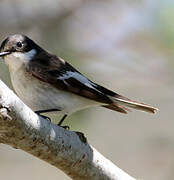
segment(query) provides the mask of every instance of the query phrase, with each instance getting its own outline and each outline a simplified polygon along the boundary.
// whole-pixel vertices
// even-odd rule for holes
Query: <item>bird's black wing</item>
[[[105,107],[114,110],[124,113],[126,113],[125,109],[121,106],[115,104],[113,107],[113,103],[112,99],[108,96],[113,96],[117,94],[101,86],[94,83],[84,76],[69,64],[62,59],[55,56],[49,56],[49,54],[47,54],[47,58],[42,59],[42,55],[36,59],[32,60],[29,64],[27,68],[27,71],[33,76],[41,81],[43,81],[50,84],[56,88],[60,90],[62,90],[67,91],[86,98],[96,101],[100,103]]]
[[[84,76],[69,64],[62,59],[44,52],[45,54],[43,55],[41,54],[36,58],[29,62],[27,67],[26,68],[29,73],[33,76],[41,81],[43,81],[50,84],[56,88],[60,90],[62,90],[73,93],[79,96],[93,100],[98,102],[101,103],[101,106],[123,113],[127,113],[129,107],[131,108],[140,110],[152,113],[156,113],[157,109],[149,105],[132,100],[118,94],[91,81]]]
[[[68,91],[87,98],[100,102],[104,104],[109,104],[113,102],[108,98],[106,94],[98,89],[98,85],[97,85],[88,79],[79,72],[68,63],[61,59],[56,57],[57,56],[49,56],[51,57],[43,58],[38,58],[31,61],[28,66],[27,69],[30,74],[35,77],[42,81],[46,82],[57,88],[61,90]]]

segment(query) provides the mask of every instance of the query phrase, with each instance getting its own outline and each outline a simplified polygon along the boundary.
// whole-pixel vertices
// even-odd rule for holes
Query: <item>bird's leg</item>
[[[50,121],[52,120],[48,117],[44,115],[41,115],[41,113],[46,113],[50,112],[61,111],[58,109],[50,109],[46,110],[39,110],[34,112],[43,118],[48,120]],[[61,119],[57,125],[65,129],[69,129],[69,126],[61,126],[61,125],[65,119],[68,115],[66,113]]]
[[[61,126],[61,125],[65,119],[65,118],[69,115],[65,114],[58,123],[57,125],[65,129],[70,129],[69,126]]]
[[[48,120],[50,121],[52,120],[48,117],[43,115],[41,115],[41,113],[45,113],[50,112],[61,111],[58,109],[50,109],[46,110],[39,110],[34,112],[43,118]]]
[[[40,110],[34,112],[38,114],[50,112],[61,111],[58,109],[48,109],[46,110]]]

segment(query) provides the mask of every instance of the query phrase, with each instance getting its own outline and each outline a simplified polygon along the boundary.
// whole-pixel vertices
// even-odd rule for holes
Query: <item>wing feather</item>
[[[68,91],[68,92],[99,102],[103,107],[123,113],[127,114],[127,111],[131,111],[126,107],[137,109],[148,112],[155,113],[157,109],[151,106],[131,100],[118,94],[91,81],[84,76],[69,64],[62,59],[50,54],[46,52],[43,53],[45,54],[42,54],[30,62],[29,63],[27,67],[26,67],[28,72],[33,76],[41,81],[51,84],[51,85],[60,90]]]
[[[42,63],[42,59],[36,59],[30,62],[27,68],[27,71],[33,76],[41,81],[48,83],[57,88],[60,90],[64,90],[78,95],[101,103],[102,104],[108,104],[112,103],[112,101],[108,96],[98,89],[97,90],[97,85],[88,79],[79,72],[68,63],[56,57],[55,56],[52,60],[50,56],[49,63]]]

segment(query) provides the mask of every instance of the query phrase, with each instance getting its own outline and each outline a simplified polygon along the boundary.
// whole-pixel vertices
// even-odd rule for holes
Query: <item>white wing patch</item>
[[[85,77],[77,72],[68,71],[68,73],[67,71],[64,75],[63,73],[63,76],[59,77],[60,80],[63,80],[68,79],[72,77],[77,80],[89,87],[96,90],[97,92],[98,90],[93,86],[97,86],[94,84]]]
[[[19,52],[14,52],[8,55],[6,55],[4,59],[5,59],[5,62],[8,66],[9,64],[10,71],[19,71],[17,70],[23,66],[21,65],[27,64],[36,54],[36,49],[35,51],[34,49],[30,51],[25,53]]]
[[[28,61],[32,60],[32,58],[36,55],[36,51],[37,50],[34,49],[30,50],[31,51],[25,53],[17,52],[12,53],[14,57],[19,59],[23,61]]]

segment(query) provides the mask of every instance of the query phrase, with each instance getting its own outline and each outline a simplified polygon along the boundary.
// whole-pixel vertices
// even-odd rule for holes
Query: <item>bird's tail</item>
[[[118,94],[113,95],[115,96],[109,96],[109,97],[113,102],[114,103],[104,106],[104,107],[117,111],[121,112],[122,113],[127,113],[127,111],[131,111],[127,108],[131,108],[147,112],[152,113],[156,113],[156,112],[158,109],[149,105],[142,103],[137,102],[129,99],[125,97]]]

